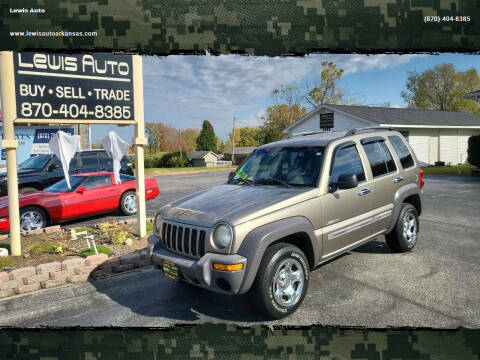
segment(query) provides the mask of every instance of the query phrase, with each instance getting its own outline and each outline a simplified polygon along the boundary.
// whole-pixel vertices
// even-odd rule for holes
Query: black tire
[[[413,249],[418,239],[420,230],[418,214],[416,208],[411,204],[407,203],[403,203],[395,226],[390,233],[385,235],[387,244],[392,251],[401,253],[403,252],[407,252]],[[407,220],[410,225],[408,229]]]
[[[28,206],[20,209],[20,231],[26,231],[38,229],[43,228],[48,224],[48,219],[47,215],[44,210],[38,207],[34,206]]]
[[[135,205],[135,209],[133,211],[132,207],[127,204],[127,199],[131,199],[133,195],[133,199],[135,200],[135,204],[136,204],[136,193],[133,191],[126,191],[122,196],[120,200],[119,208],[122,213],[127,216],[135,215],[137,210],[136,209],[136,205]]]
[[[24,187],[19,189],[19,194],[22,194],[34,192],[40,191],[39,190],[33,187]]]
[[[280,319],[288,316],[297,310],[302,303],[308,289],[309,271],[308,262],[303,252],[296,246],[286,243],[279,243],[271,246],[266,250],[249,294],[252,299],[252,303],[258,312],[271,318]],[[299,295],[291,297],[296,299],[289,306],[277,299],[284,296],[276,296],[275,287],[282,293],[282,286],[278,287],[278,283],[274,284],[276,278],[282,280],[281,276],[283,271],[287,269],[286,261],[290,261],[292,265],[289,270],[291,275],[291,270],[299,271],[299,281],[292,284],[291,278],[287,275],[286,280],[290,281],[291,288]]]

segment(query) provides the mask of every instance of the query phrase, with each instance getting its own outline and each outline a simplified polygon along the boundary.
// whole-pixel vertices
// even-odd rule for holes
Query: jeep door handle
[[[364,188],[364,189],[358,191],[358,195],[361,196],[365,195],[371,192],[372,191],[368,188]]]
[[[394,178],[393,181],[394,183],[398,183],[402,181],[403,179],[403,177],[399,176],[398,176]]]

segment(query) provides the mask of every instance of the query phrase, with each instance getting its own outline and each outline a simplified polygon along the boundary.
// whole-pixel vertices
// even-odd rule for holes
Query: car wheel
[[[47,217],[45,211],[37,207],[33,207],[25,207],[20,210],[20,231],[29,231],[44,228],[47,224]]]
[[[123,214],[129,216],[127,215],[132,215],[136,214],[137,209],[136,198],[136,193],[133,191],[126,191],[122,196],[120,202],[120,209]]]
[[[33,187],[24,187],[19,189],[19,194],[22,194],[34,192],[40,191],[39,190]]]
[[[280,319],[292,314],[302,303],[308,288],[309,270],[307,260],[303,252],[297,247],[293,245],[285,243],[278,243],[268,248],[265,253],[257,273],[254,283],[250,292],[255,308],[260,312],[272,318]]]
[[[403,203],[399,216],[394,228],[390,233],[385,235],[387,244],[392,251],[397,252],[406,252],[412,250],[418,240],[419,232],[419,220],[416,208],[411,204],[407,203]]]

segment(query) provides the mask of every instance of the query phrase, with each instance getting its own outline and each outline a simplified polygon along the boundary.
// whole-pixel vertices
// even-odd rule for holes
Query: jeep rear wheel
[[[307,260],[303,252],[297,247],[293,245],[285,243],[279,243],[268,248],[265,253],[257,273],[255,281],[250,292],[253,298],[256,309],[260,312],[272,318],[280,319],[292,314],[302,303],[308,288],[309,272]]]
[[[392,251],[397,252],[406,252],[412,250],[418,240],[419,232],[419,222],[417,210],[411,203],[403,203],[397,222],[391,232],[385,235],[387,244]]]

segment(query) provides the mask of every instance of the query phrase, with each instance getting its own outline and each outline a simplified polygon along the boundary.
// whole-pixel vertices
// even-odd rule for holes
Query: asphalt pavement
[[[435,328],[480,327],[480,224],[478,216],[480,212],[480,182],[468,177],[426,177],[424,211],[421,217],[421,236],[412,253],[394,254],[387,247],[382,237],[321,266],[312,272],[307,295],[303,304],[297,312],[283,320],[271,321],[262,317],[251,309],[248,295],[232,296],[218,294],[168,279],[152,268],[146,268],[105,279],[12,297],[0,301],[0,326],[118,326],[167,327],[175,324],[214,323],[231,323],[241,325],[261,324],[302,326],[316,324],[381,328],[389,326],[400,327],[431,327]],[[161,191],[160,197],[148,204],[149,212],[178,197],[225,181],[227,173],[204,173],[204,174],[164,176],[158,178]]]

